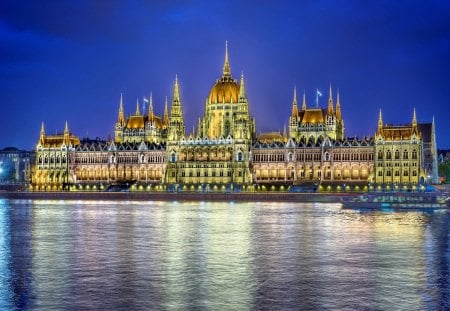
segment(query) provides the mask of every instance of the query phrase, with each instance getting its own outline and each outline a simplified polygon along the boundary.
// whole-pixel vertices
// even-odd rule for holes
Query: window
[[[412,152],[412,159],[417,160],[417,152],[415,148]]]
[[[400,159],[400,155],[399,150],[396,150],[395,153],[395,158],[396,160]]]
[[[175,153],[171,153],[170,158],[170,162],[176,162],[176,157]]]
[[[403,159],[406,160],[408,159],[408,151],[405,149],[403,153]]]
[[[288,153],[288,161],[293,161],[293,155],[290,151],[290,153]]]
[[[392,155],[390,150],[387,150],[386,154],[386,158],[387,160],[391,160],[392,159]]]
[[[243,161],[243,156],[242,152],[239,151],[237,154],[237,161]]]

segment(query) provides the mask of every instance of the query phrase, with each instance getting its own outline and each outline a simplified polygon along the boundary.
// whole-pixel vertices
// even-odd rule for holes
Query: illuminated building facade
[[[45,134],[44,123],[42,125],[38,142],[36,146],[36,160],[34,169],[32,172],[31,189],[35,190],[50,191],[58,191],[66,189],[67,185],[75,182],[69,173],[68,166],[69,152],[71,155],[80,142],[79,138],[69,133],[67,121],[63,134],[47,135]]]
[[[221,75],[213,85],[205,101],[204,115],[199,119],[197,130],[190,133],[186,133],[179,82],[177,76],[174,82],[170,113],[166,99],[163,117],[154,113],[152,95],[149,99],[148,114],[141,113],[137,101],[135,113],[125,118],[122,96],[120,97],[118,118],[114,130],[114,137],[111,141],[91,140],[80,140],[69,133],[67,124],[63,135],[46,136],[43,127],[36,149],[36,163],[31,185],[31,190],[113,190],[132,185],[132,190],[203,191],[252,191],[301,189],[305,185],[313,185],[315,190],[331,191],[348,190],[390,190],[399,187],[410,190],[416,189],[420,183],[434,182],[437,166],[434,124],[418,124],[414,113],[412,124],[407,126],[384,126],[380,117],[375,137],[353,138],[345,137],[339,92],[334,103],[331,85],[327,109],[307,107],[304,95],[301,109],[297,104],[297,96],[295,88],[289,123],[289,131],[256,134],[255,120],[251,117],[243,74],[239,82],[232,77],[227,46]]]
[[[313,144],[323,142],[327,137],[333,140],[340,141],[344,139],[344,122],[342,118],[340,101],[339,97],[339,93],[337,93],[337,98],[336,107],[334,107],[331,85],[330,86],[328,105],[327,109],[319,108],[318,107],[314,108],[307,107],[306,102],[305,94],[303,94],[302,108],[298,109],[296,89],[294,89],[294,95],[291,115],[289,119],[289,131],[290,137],[296,141],[304,144],[313,143]]]

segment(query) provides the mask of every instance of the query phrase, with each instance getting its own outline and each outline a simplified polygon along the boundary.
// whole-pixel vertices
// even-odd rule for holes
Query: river
[[[323,203],[227,202],[173,202],[61,200],[14,200],[2,199],[0,205],[0,310],[7,310],[439,310],[450,309],[450,213],[445,211],[430,213],[418,212],[394,212],[343,210],[340,204]]]

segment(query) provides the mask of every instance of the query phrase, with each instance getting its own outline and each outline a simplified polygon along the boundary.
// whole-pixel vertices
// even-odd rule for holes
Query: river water
[[[442,310],[450,308],[450,232],[450,212],[365,212],[341,209],[339,204],[306,203],[204,202],[145,202],[10,200],[0,200],[0,310]]]

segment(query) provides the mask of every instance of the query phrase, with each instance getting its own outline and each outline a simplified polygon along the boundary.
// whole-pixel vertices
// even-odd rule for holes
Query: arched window
[[[176,154],[173,152],[172,152],[169,159],[170,159],[170,162],[176,162]]]
[[[417,160],[417,153],[416,149],[413,149],[412,154],[412,159]]]
[[[391,160],[392,159],[392,155],[390,150],[387,150],[386,154],[386,158],[387,160]]]
[[[38,163],[41,164],[42,164],[42,156],[39,156]]]
[[[383,158],[383,152],[380,150],[379,149],[378,156],[378,160],[382,160]]]
[[[243,161],[243,154],[240,150],[237,154],[237,158],[236,156],[237,161]]]
[[[330,155],[327,151],[325,154],[325,161],[330,161]]]
[[[403,159],[406,160],[408,159],[408,151],[405,149],[403,153]]]
[[[395,151],[395,158],[396,160],[400,159],[400,154],[398,149],[396,150]]]

